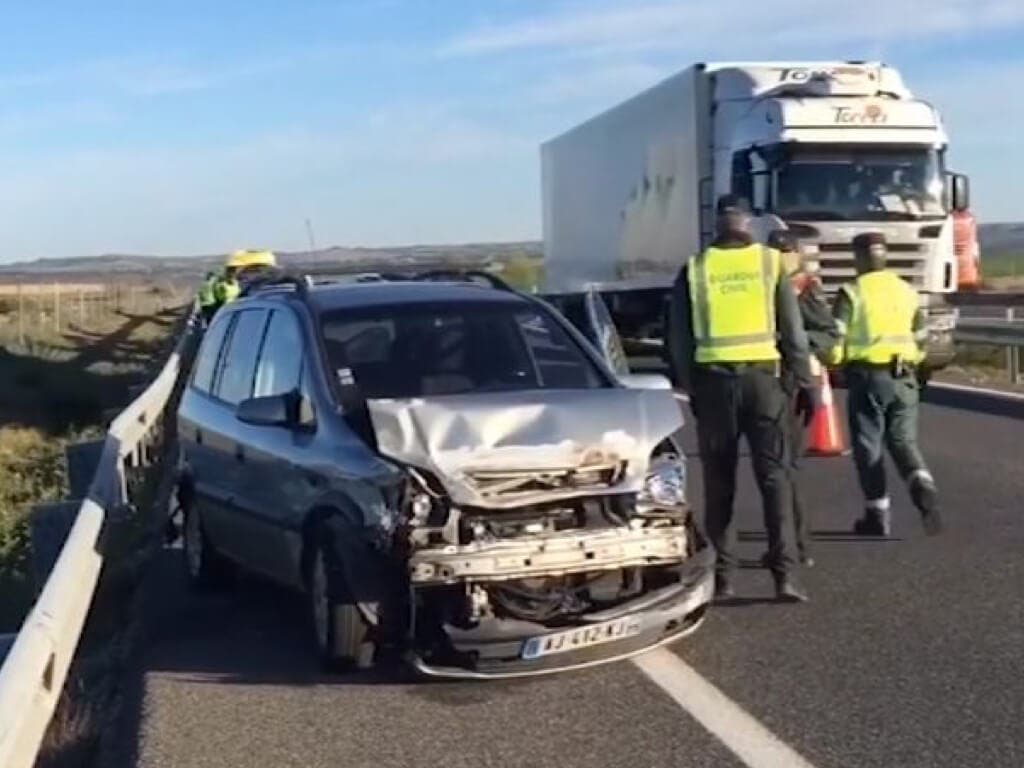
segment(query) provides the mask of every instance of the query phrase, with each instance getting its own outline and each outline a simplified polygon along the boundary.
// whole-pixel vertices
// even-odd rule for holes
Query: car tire
[[[320,536],[315,543],[310,565],[308,591],[313,632],[322,667],[328,672],[339,672],[348,671],[360,665],[373,649],[369,644],[369,627],[358,607],[350,598],[341,570],[328,538]]]
[[[183,509],[182,551],[186,575],[191,588],[198,592],[207,592],[222,587],[229,582],[233,571],[233,564],[215,549],[204,529],[200,512],[195,508]]]

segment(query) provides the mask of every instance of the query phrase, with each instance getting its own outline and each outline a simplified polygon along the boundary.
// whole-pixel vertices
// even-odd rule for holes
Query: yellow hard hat
[[[276,266],[276,258],[273,252],[266,250],[237,250],[230,255],[225,266],[229,268],[242,269],[252,267],[272,267]]]

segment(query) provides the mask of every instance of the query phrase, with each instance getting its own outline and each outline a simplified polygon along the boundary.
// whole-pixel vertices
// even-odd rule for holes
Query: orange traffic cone
[[[811,456],[831,457],[844,455],[847,451],[838,416],[838,410],[835,404],[827,370],[812,357],[812,371],[821,379],[821,403],[812,419],[806,455]]]

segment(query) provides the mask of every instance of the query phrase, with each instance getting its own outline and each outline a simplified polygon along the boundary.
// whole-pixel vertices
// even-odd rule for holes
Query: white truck
[[[621,335],[627,340],[660,338],[669,287],[687,257],[708,245],[713,236],[715,199],[726,192],[741,193],[751,201],[759,240],[774,228],[789,228],[799,239],[806,258],[816,262],[826,291],[832,292],[855,276],[851,240],[862,231],[883,231],[889,242],[890,266],[917,288],[930,318],[929,367],[939,368],[951,359],[954,313],[943,297],[957,288],[952,213],[968,210],[968,178],[946,171],[947,136],[936,108],[910,94],[896,69],[880,63],[850,62],[697,64],[542,145],[542,166],[545,293],[573,317],[588,292],[602,294]]]

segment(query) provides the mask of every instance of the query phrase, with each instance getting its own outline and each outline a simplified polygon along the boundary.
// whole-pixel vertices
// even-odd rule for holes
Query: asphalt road
[[[860,541],[846,534],[860,507],[849,459],[811,460],[803,480],[814,514],[816,567],[802,575],[813,599],[808,605],[782,606],[768,602],[772,581],[755,567],[741,571],[737,604],[714,609],[700,631],[668,649],[814,767],[1024,767],[1024,541],[1022,453],[1024,406],[938,390],[921,414],[924,445],[943,494],[948,531],[936,539],[924,538],[905,493],[895,492],[895,536],[887,541]],[[245,580],[229,593],[201,599],[186,593],[174,550],[165,551],[152,584],[147,647],[135,694],[125,703],[117,765],[159,767],[317,766],[587,766],[737,766],[745,764],[631,662],[544,679],[506,683],[417,683],[396,669],[345,678],[322,677],[312,659],[301,602],[290,594],[254,580]],[[737,509],[744,556],[754,562],[765,546],[748,466]],[[745,733],[726,724],[724,739],[736,743]],[[700,498],[697,462],[691,467],[693,497]]]

